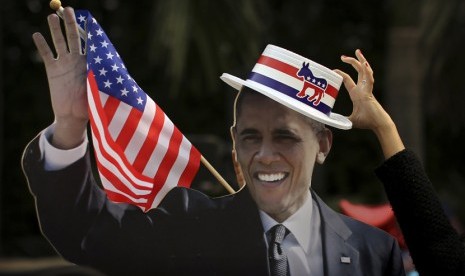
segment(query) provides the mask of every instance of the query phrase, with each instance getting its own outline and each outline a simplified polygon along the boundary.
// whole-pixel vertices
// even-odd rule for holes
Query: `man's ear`
[[[321,131],[318,135],[318,138],[320,150],[317,155],[316,158],[316,162],[319,164],[323,164],[330,151],[332,145],[333,137],[332,133],[330,129],[325,128],[325,129]]]

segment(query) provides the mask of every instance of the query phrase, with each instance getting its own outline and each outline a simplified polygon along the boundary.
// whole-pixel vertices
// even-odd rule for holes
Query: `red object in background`
[[[394,214],[391,207],[389,203],[378,205],[373,205],[355,204],[348,201],[349,200],[342,199],[339,203],[340,208],[342,213],[352,218],[356,219],[365,223],[381,229],[387,232],[396,238],[399,244],[402,249],[406,249],[407,247],[405,243],[404,238],[400,229],[398,225]]]

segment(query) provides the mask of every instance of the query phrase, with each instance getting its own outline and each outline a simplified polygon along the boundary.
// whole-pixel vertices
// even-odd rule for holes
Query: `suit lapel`
[[[342,220],[338,214],[330,208],[313,192],[312,193],[313,199],[315,200],[319,208],[321,219],[321,227],[322,243],[325,275],[359,275],[359,252],[348,243],[347,241],[352,234],[351,230],[347,226]]]

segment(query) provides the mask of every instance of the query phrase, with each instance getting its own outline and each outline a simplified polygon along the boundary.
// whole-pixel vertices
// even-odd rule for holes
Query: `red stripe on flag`
[[[139,122],[142,117],[143,113],[138,110],[139,109],[132,108],[129,115],[127,119],[124,123],[124,125],[118,136],[116,140],[116,143],[121,146],[122,150],[124,151],[129,143],[135,132],[137,128]]]
[[[160,134],[163,130],[165,119],[165,115],[161,109],[155,104],[156,108],[155,117],[150,127],[145,141],[138,153],[133,163],[134,168],[138,171],[142,173],[143,172],[148,161],[158,142]]]
[[[152,183],[153,179],[144,176],[130,167],[125,168],[130,171],[131,175],[128,175],[124,170],[122,165],[104,149],[103,141],[102,141],[101,137],[94,120],[92,118],[90,121],[91,127],[93,131],[93,135],[95,136],[98,143],[98,147],[94,147],[96,151],[98,151],[108,162],[112,164],[123,177],[129,182],[130,182],[133,187],[140,190],[149,190],[150,188],[140,185],[131,180],[131,176],[142,181]],[[112,179],[112,177],[108,174],[107,169],[100,161],[98,157],[96,159],[99,171],[102,174],[108,179]],[[116,187],[121,183],[125,188],[126,190],[126,185],[122,183],[118,178],[117,180],[119,183],[112,183]],[[115,173],[111,172],[113,175]]]
[[[141,203],[139,202],[135,202],[130,199],[130,198],[116,192],[105,189],[105,193],[106,193],[108,198],[113,201],[116,202],[128,203],[131,204],[138,205]]]
[[[138,195],[132,191],[114,174],[97,160],[97,165],[99,166],[99,170],[102,175],[118,190],[122,193],[134,198],[146,198],[149,193],[145,195]],[[130,184],[135,188],[136,184],[130,180],[128,179],[127,179]],[[151,189],[146,187],[142,187],[138,189],[148,191]]]
[[[105,113],[107,117],[108,122],[110,122],[112,121],[115,114],[119,105],[121,102],[117,99],[113,97],[109,96],[104,106]]]
[[[189,159],[189,163],[188,163],[186,168],[182,174],[179,181],[178,186],[189,187],[191,186],[191,183],[197,172],[199,168],[200,164],[200,159],[201,155],[196,148],[192,146],[190,150]]]
[[[158,169],[154,178],[156,182],[150,196],[146,206],[146,209],[150,208],[156,195],[165,184],[167,178],[178,156],[179,151],[183,136],[178,129],[174,126],[173,136],[172,134],[167,152],[160,165]]]

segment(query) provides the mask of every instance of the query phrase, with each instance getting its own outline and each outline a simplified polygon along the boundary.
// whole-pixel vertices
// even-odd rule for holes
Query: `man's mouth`
[[[284,179],[288,176],[288,173],[280,172],[278,173],[256,173],[256,179],[263,182],[278,182]]]

